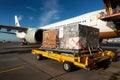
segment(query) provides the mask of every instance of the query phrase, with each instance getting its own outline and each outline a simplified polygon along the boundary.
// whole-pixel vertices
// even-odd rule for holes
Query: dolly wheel
[[[42,55],[38,55],[36,56],[37,60],[42,60],[43,58],[43,56]]]
[[[72,63],[68,62],[64,62],[63,65],[63,69],[67,72],[68,72],[72,71],[73,65]]]

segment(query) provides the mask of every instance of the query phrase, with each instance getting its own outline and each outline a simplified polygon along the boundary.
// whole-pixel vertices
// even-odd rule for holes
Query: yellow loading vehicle
[[[63,63],[63,69],[68,72],[74,69],[74,65],[75,66],[86,69],[91,70],[97,68],[99,65],[98,64],[111,62],[115,57],[115,53],[111,51],[102,51],[101,49],[93,50],[88,49],[90,50],[82,50],[78,52],[74,51],[70,52],[72,51],[63,50],[49,49],[39,48],[41,49],[34,49],[32,50],[32,54],[36,55],[36,58],[39,60],[43,59],[43,57],[45,57],[58,61]]]
[[[43,38],[41,47],[38,49],[34,49],[32,50],[32,54],[37,55],[37,59],[39,60],[45,57],[58,61],[63,63],[63,69],[68,72],[74,69],[74,66],[77,66],[82,68],[87,69],[89,70],[94,69],[100,66],[105,63],[107,63],[111,61],[115,58],[115,53],[111,51],[104,51],[100,48],[99,47],[99,30],[90,26],[83,25],[79,24],[72,24],[74,25],[70,25],[62,27],[61,27],[57,30],[48,30],[43,32]]]

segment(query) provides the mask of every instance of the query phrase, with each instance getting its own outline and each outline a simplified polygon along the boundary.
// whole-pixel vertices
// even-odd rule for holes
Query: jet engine
[[[41,29],[28,29],[28,30],[25,37],[26,41],[30,43],[37,43],[42,42],[43,30]]]

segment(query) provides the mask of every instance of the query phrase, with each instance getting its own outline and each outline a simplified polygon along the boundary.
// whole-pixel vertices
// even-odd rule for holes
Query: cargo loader
[[[44,57],[52,59],[63,63],[63,69],[68,72],[74,69],[75,66],[89,70],[95,69],[100,66],[98,65],[106,64],[110,63],[115,57],[115,53],[111,51],[104,51],[100,48],[99,43],[99,30],[95,28],[91,28],[93,27],[77,24],[73,25],[71,25],[62,27],[58,30],[48,30],[43,32],[43,39],[41,47],[37,49],[33,49],[32,52],[33,55],[36,55],[36,57],[38,60],[42,60]]]
[[[115,57],[115,53],[111,51],[103,51],[97,50],[99,51],[95,50],[91,51],[86,50],[82,50],[78,53],[71,53],[69,50],[68,52],[70,52],[70,53],[67,53],[67,51],[68,50],[64,51],[56,51],[51,49],[51,50],[44,49],[40,48],[42,49],[34,49],[32,50],[32,54],[36,55],[36,57],[38,60],[42,60],[44,57],[52,59],[63,63],[63,69],[68,72],[74,69],[75,66],[89,70],[95,69],[100,66],[97,65],[102,64],[100,65],[105,64],[111,62]]]

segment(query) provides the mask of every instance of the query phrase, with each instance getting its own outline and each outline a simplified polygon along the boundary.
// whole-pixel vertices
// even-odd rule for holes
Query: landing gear
[[[28,45],[28,42],[24,41],[20,44],[24,45]]]

